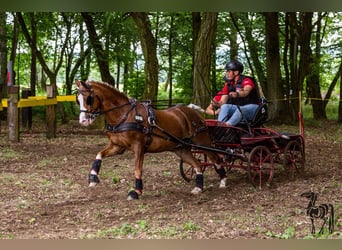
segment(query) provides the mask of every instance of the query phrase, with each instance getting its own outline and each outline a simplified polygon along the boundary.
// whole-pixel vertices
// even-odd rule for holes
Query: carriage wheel
[[[284,150],[284,154],[283,165],[285,169],[289,171],[289,175],[290,179],[294,179],[297,175],[302,175],[304,174],[305,166],[305,160],[304,151],[302,145],[297,141],[290,141],[286,146]]]
[[[195,180],[196,174],[195,168],[182,160],[180,160],[180,171],[181,175],[185,181],[190,182],[191,180]],[[204,172],[206,167],[205,164],[206,162],[207,164],[207,155],[206,155],[201,151],[193,151],[193,155],[198,161],[202,163],[202,171]]]
[[[248,166],[247,170],[249,179],[254,186],[259,186],[259,188],[261,188],[266,185],[269,185],[272,179],[274,171],[274,162],[273,157],[271,151],[265,146],[261,146],[261,145],[253,148],[249,155],[248,160]]]

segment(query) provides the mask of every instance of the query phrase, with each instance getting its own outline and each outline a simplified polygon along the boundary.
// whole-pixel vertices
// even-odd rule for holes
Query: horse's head
[[[98,100],[96,100],[94,91],[92,87],[91,83],[90,83],[77,80],[75,82],[78,88],[77,94],[77,98],[76,100],[79,105],[80,109],[79,122],[81,125],[86,126],[90,125],[95,119],[98,112],[99,103]]]
[[[313,192],[304,192],[306,193],[302,193],[301,196],[302,197],[304,197],[308,199],[312,199],[313,197],[317,197],[317,194]]]

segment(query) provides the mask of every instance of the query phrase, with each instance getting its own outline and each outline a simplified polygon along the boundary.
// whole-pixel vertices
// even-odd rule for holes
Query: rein
[[[82,112],[90,114],[90,118],[93,119],[94,119],[99,116],[114,110],[117,109],[118,109],[130,104],[135,103],[135,101],[132,101],[130,98],[129,102],[123,104],[112,108],[101,112],[99,111],[93,111],[94,97],[98,98],[98,96],[94,94],[94,92],[92,86],[89,84],[86,85],[91,94],[89,95],[91,96],[87,96],[87,100],[86,101],[89,106],[90,104],[90,111],[86,110],[80,110],[80,112]],[[78,90],[76,95],[83,95],[84,95],[83,91]],[[130,109],[126,115],[127,116],[130,111]],[[76,96],[76,100],[78,99],[77,96]],[[127,117],[126,118],[127,120]]]
[[[96,117],[104,114],[114,110],[117,109],[121,108],[127,105],[131,104],[131,102],[127,102],[127,103],[112,108],[101,112],[102,111],[92,111],[92,106],[90,111],[86,110],[80,110],[80,112],[89,113],[93,118],[97,118]]]
[[[156,117],[152,107],[148,104],[143,103],[146,110],[147,127],[143,125],[144,117],[137,112],[137,104],[135,99],[129,99],[129,101],[125,103],[103,111],[93,111],[94,98],[99,98],[93,91],[90,85],[89,89],[91,90],[91,95],[87,96],[86,104],[90,105],[90,110],[79,110],[82,112],[89,114],[90,118],[94,119],[99,116],[128,105],[131,105],[121,118],[117,124],[106,124],[106,131],[113,133],[117,133],[127,131],[139,131],[147,136],[147,140],[145,146],[145,151],[147,150],[152,141],[152,135],[159,137],[166,140],[171,140],[177,143],[181,146],[192,147],[205,150],[209,148],[204,146],[198,145],[194,145],[191,138],[183,139],[179,138],[156,124]],[[130,112],[136,108],[135,121],[130,122],[126,122]],[[163,134],[158,134],[152,131],[155,127]],[[84,95],[83,91],[78,91],[77,95]],[[202,128],[196,129],[196,133],[201,132]],[[221,150],[214,150],[220,153],[225,152]]]

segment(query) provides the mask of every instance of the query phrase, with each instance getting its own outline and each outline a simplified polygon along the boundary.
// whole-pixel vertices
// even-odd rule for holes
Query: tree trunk
[[[191,80],[192,87],[193,89],[194,83],[194,72],[195,54],[195,50],[196,44],[200,30],[201,22],[201,13],[199,12],[192,12],[192,56],[191,75],[192,73],[191,77],[192,81]]]
[[[60,51],[60,56],[58,61],[56,61],[55,68],[51,71],[49,67],[43,56],[42,52],[38,49],[37,45],[30,34],[27,28],[26,24],[22,15],[19,11],[16,15],[21,26],[22,30],[27,42],[32,50],[32,54],[35,54],[41,65],[44,71],[49,78],[51,86],[48,88],[54,90],[50,90],[50,94],[49,98],[55,98],[58,94],[56,80],[59,69],[61,68],[65,52],[69,39],[71,30],[67,28],[66,37]],[[49,116],[48,120],[49,126],[47,126],[47,137],[48,139],[56,137],[56,131],[55,127],[57,122],[56,116],[52,117],[57,112],[48,112]],[[56,109],[56,105],[51,105],[55,107],[47,107],[47,109],[52,110]],[[64,108],[62,104],[60,106],[62,110],[62,116],[64,112]],[[66,22],[66,17],[62,15]],[[33,21],[33,19],[30,20]]]
[[[13,15],[14,20],[13,27],[13,33],[11,42],[11,46],[10,59],[8,60],[12,61],[13,65],[15,65],[15,61],[17,53],[18,42],[19,32],[19,25],[17,17],[14,13]]]
[[[308,94],[309,98],[311,98],[314,119],[327,119],[326,112],[324,108],[324,104],[322,98],[320,87],[320,41],[320,37],[316,38],[316,52],[317,53],[313,54],[310,44],[313,27],[312,23],[313,13],[304,13],[302,17],[302,21],[301,58],[305,64],[307,70],[306,75],[306,82]],[[317,22],[317,28],[316,37],[320,35],[320,25],[321,19],[319,18]],[[304,59],[308,57],[308,60]]]
[[[342,69],[340,72],[340,91],[339,98],[338,113],[338,119],[337,119],[339,123],[342,123]]]
[[[168,55],[168,59],[169,67],[167,81],[168,79],[166,86],[169,85],[169,102],[168,104],[170,108],[172,105],[172,101],[173,83],[173,76],[172,78],[173,70],[173,63],[172,65],[173,53],[172,49],[173,43],[173,38],[174,34],[173,30],[174,24],[174,17],[171,13],[170,22],[169,40]]]
[[[238,20],[239,14],[237,13],[231,13],[233,12],[229,13],[234,25],[235,29],[232,28],[232,32],[228,36],[230,48],[229,54],[230,52],[230,60],[239,58],[238,57],[238,55],[239,47],[237,42],[238,40],[238,35],[237,37],[238,32],[238,28],[236,22],[237,18]]]
[[[203,107],[207,106],[210,101],[210,73],[212,53],[212,48],[214,41],[216,33],[217,27],[217,12],[204,12],[202,15],[202,19],[198,36],[197,40],[195,44],[194,58],[193,83],[193,102]]]
[[[248,50],[246,47],[245,51],[249,51],[249,56],[246,52],[246,57],[249,65],[248,65],[252,72],[252,75],[256,75],[256,76],[259,81],[260,86],[261,90],[260,89],[261,93],[267,93],[267,81],[262,64],[260,61],[259,51],[258,47],[258,43],[254,38],[253,33],[253,29],[251,21],[249,18],[248,13],[241,13],[239,16],[242,21],[244,25],[245,31],[243,36],[242,32],[238,29],[238,27],[236,23],[236,27],[240,33],[241,38],[245,37],[246,42],[248,45]],[[272,31],[278,33],[277,29]],[[254,65],[255,71],[253,69],[252,65]]]
[[[266,24],[265,22],[266,30],[266,48],[267,82],[267,98],[271,100],[271,105],[269,105],[269,119],[273,120],[278,116],[282,121],[287,113],[284,110],[284,103],[280,100],[282,99],[281,78],[280,64],[279,45],[279,37],[278,32],[279,28],[278,19],[278,14],[275,12],[265,12]]]
[[[342,69],[342,59],[339,66],[339,67],[330,85],[329,86],[328,90],[324,98],[323,105],[324,105],[324,109],[326,109],[326,107],[331,96],[334,90],[339,78],[341,77]]]
[[[108,61],[108,54],[102,47],[101,41],[100,41],[95,28],[93,19],[91,15],[87,12],[81,12],[83,19],[86,24],[90,41],[93,48],[94,49],[97,60],[97,61],[101,75],[102,81],[106,82],[114,86],[115,86],[115,80],[111,74],[110,73]]]
[[[31,63],[30,68],[31,66],[30,83],[31,95],[34,96],[36,95],[36,88],[37,70],[37,57],[35,53],[34,54],[32,49],[31,48],[32,53],[31,54]],[[37,33],[36,24],[35,20],[34,13],[30,13],[30,20],[32,36],[32,41],[35,45],[37,42]]]
[[[144,93],[144,98],[149,99],[156,102],[158,94],[158,70],[159,68],[157,56],[157,40],[153,35],[151,29],[151,24],[149,20],[148,16],[146,12],[132,12],[130,13],[137,27],[139,32],[141,45],[143,52],[145,63],[144,70],[145,68],[146,81],[146,85]]]
[[[2,39],[0,39],[0,103],[2,98],[7,96],[7,39],[4,39],[7,37],[6,24],[6,12],[0,12],[0,37],[2,37]]]

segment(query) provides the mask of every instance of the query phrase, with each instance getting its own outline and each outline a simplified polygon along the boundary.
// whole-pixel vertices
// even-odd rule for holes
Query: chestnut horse
[[[197,194],[203,192],[203,176],[201,163],[193,157],[191,150],[191,145],[200,145],[209,147],[211,144],[211,139],[206,124],[199,112],[183,105],[173,107],[163,110],[156,110],[152,109],[148,102],[140,102],[127,97],[126,95],[107,83],[92,81],[85,82],[76,80],[76,84],[78,89],[77,100],[80,107],[79,123],[84,126],[90,125],[98,115],[104,115],[106,122],[106,133],[110,141],[106,148],[97,153],[89,174],[89,186],[92,187],[99,183],[99,174],[101,163],[103,158],[121,154],[127,149],[134,152],[135,162],[135,190],[130,191],[128,195],[128,200],[134,199],[138,199],[142,192],[143,188],[142,173],[143,162],[145,153],[155,153],[167,151],[175,152],[181,159],[195,168],[196,174],[196,185],[190,193]],[[221,167],[220,158],[213,152],[209,151],[205,152],[211,160],[221,169],[221,178],[220,187],[225,187],[226,179],[224,167]]]

